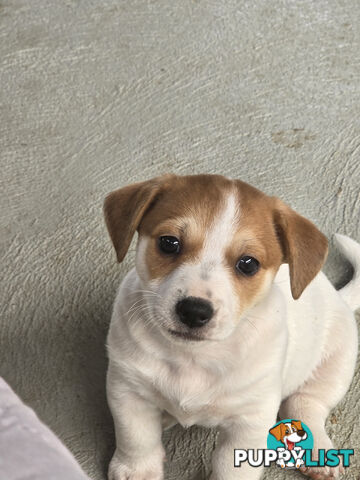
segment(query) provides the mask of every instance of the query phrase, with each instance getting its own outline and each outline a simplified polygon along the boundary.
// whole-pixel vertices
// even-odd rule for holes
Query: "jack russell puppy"
[[[117,293],[107,342],[109,361],[107,380],[107,395],[115,426],[116,450],[109,466],[109,480],[163,480],[164,449],[161,441],[162,429],[179,422],[185,428],[195,424],[219,429],[218,443],[212,457],[212,480],[255,480],[261,478],[261,469],[248,466],[234,468],[234,448],[265,449],[269,426],[274,425],[277,417],[301,419],[313,432],[315,450],[333,448],[324,426],[328,413],[344,396],[352,380],[357,354],[357,329],[353,311],[360,306],[360,245],[346,237],[338,235],[337,241],[342,251],[355,267],[354,279],[338,292],[320,270],[327,256],[328,244],[325,236],[308,220],[298,214],[276,197],[271,197],[244,182],[215,175],[178,176],[166,175],[151,180],[124,187],[107,195],[104,206],[106,223],[119,263],[124,259],[134,234],[138,232],[136,267],[127,274]],[[302,467],[302,472],[314,479],[337,478],[340,472],[339,467]]]

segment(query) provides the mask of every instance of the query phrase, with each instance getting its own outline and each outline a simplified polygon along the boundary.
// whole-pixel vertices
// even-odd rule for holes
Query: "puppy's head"
[[[270,197],[243,182],[215,175],[178,176],[167,175],[122,188],[108,195],[104,205],[105,219],[119,262],[123,260],[136,229],[139,233],[136,257],[136,268],[144,288],[155,294],[147,296],[151,313],[151,320],[170,338],[181,340],[219,340],[230,335],[243,315],[268,293],[277,270],[282,263],[289,263],[292,295],[296,300],[323,265],[327,252],[327,241],[323,234],[310,222],[296,213],[275,197]]]
[[[307,438],[307,434],[302,425],[301,421],[295,420],[289,422],[281,423],[268,431],[276,438],[276,440],[280,441],[290,450],[294,448],[295,444],[306,439]]]

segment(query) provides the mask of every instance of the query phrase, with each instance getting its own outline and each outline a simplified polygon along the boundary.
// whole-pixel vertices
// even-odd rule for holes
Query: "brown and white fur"
[[[301,421],[293,420],[291,422],[281,423],[274,427],[269,431],[277,440],[283,443],[287,450],[292,450],[296,445],[296,444],[306,439],[307,435],[304,429],[303,429]]]
[[[115,425],[116,449],[109,468],[109,480],[163,480],[164,450],[161,441],[162,428],[178,422],[186,428],[194,424],[219,428],[220,434],[213,456],[211,480],[253,480],[261,478],[261,469],[243,465],[239,470],[233,467],[233,448],[265,448],[268,430],[278,417],[300,419],[308,425],[315,439],[314,450],[333,448],[324,426],[329,411],[342,399],[352,379],[357,353],[357,330],[353,312],[360,304],[360,245],[345,236],[336,236],[340,247],[354,265],[355,277],[344,289],[337,291],[320,271],[327,254],[327,239],[316,227],[277,198],[268,196],[244,182],[215,175],[179,176],[168,175],[122,188],[107,196],[104,207],[106,223],[119,261],[123,260],[134,234],[138,230],[136,267],[127,274],[117,293],[108,338],[109,368],[107,378],[107,395]],[[200,298],[212,305],[214,315],[205,326],[189,329],[176,315],[175,306],[184,297]],[[250,277],[240,274],[234,266],[242,255],[254,256],[260,263],[259,271]],[[173,235],[181,241],[180,253],[168,256],[159,250],[159,236]],[[339,468],[304,469],[314,479],[327,479],[339,476]]]

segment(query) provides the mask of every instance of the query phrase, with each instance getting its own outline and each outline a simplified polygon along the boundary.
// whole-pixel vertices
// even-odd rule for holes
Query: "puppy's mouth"
[[[193,341],[201,341],[205,340],[204,338],[197,335],[193,334],[189,332],[182,332],[170,329],[168,329],[168,331],[171,335],[184,340]]]
[[[295,442],[293,442],[287,439],[286,444],[287,442],[287,449],[289,450],[293,450],[295,445]]]

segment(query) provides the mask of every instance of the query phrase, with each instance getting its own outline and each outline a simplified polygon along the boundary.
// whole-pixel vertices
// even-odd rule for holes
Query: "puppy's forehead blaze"
[[[227,248],[225,253],[227,258],[232,262],[239,253],[239,244],[237,237],[243,242],[242,230],[248,232],[245,236],[255,238],[262,238],[271,234],[260,226],[264,223],[264,217],[270,217],[269,197],[256,189],[242,182],[229,180],[222,177],[215,177],[201,176],[197,177],[181,177],[161,193],[144,217],[139,228],[139,234],[149,238],[145,261],[146,261],[150,278],[163,278],[178,266],[183,263],[195,261],[199,258],[211,231],[223,218],[227,209],[232,211],[233,230],[231,234],[232,238],[225,238],[230,232],[224,233],[223,246]],[[160,235],[173,235],[179,237],[183,245],[181,256],[168,256],[159,254],[157,240]],[[262,240],[258,245],[258,251],[261,246]],[[229,204],[235,207],[229,209]],[[220,235],[221,230],[216,228]]]

